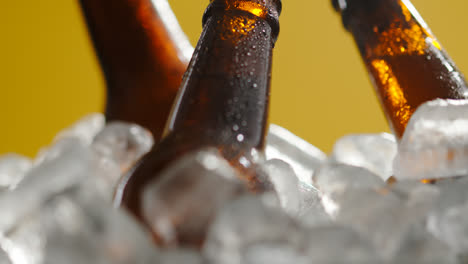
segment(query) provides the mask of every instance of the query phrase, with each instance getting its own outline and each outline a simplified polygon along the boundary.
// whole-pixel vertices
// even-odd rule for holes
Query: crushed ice
[[[41,150],[34,160],[15,154],[0,156],[0,264],[125,263],[197,264],[330,263],[468,263],[468,176],[468,141],[468,101],[435,100],[420,107],[413,116],[402,139],[398,143],[393,136],[384,133],[345,136],[337,141],[329,158],[320,150],[281,127],[272,124],[267,137],[266,160],[256,164],[272,184],[271,193],[251,195],[226,161],[213,149],[205,149],[187,155],[163,172],[159,182],[150,183],[143,198],[144,218],[157,232],[166,247],[156,246],[147,230],[122,209],[112,208],[115,187],[124,173],[152,148],[153,140],[150,133],[137,125],[118,122],[106,124],[101,114],[90,115],[57,135],[52,145]],[[190,248],[180,241],[188,242],[193,235],[205,237],[202,246]],[[175,223],[170,219],[188,219]],[[392,175],[396,182],[387,181]]]

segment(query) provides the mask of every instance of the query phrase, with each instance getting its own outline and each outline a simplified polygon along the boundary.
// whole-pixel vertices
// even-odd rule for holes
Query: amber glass
[[[215,147],[233,166],[252,191],[262,191],[265,187],[257,177],[252,164],[256,156],[263,152],[265,135],[267,124],[272,52],[279,30],[278,18],[282,3],[278,0],[213,0],[205,12],[203,20],[203,31],[180,89],[167,126],[165,136],[161,143],[145,156],[137,167],[122,182],[116,199],[141,219],[141,196],[148,183],[157,180],[162,170],[169,164],[186,153],[206,147]],[[197,241],[188,234],[180,234],[179,241]],[[204,206],[201,200],[199,206]]]
[[[397,137],[401,137],[411,116],[418,106],[427,101],[438,98],[453,99],[464,99],[468,95],[467,85],[464,77],[457,68],[411,3],[407,0],[333,0],[333,4],[336,10],[341,12],[344,26],[353,36],[361,54],[391,127]]]
[[[107,100],[105,112],[107,120],[120,120],[137,123],[151,130],[156,140],[160,138],[183,75],[187,67],[193,49],[180,28],[166,0],[79,0],[102,68],[105,76],[107,88]]]

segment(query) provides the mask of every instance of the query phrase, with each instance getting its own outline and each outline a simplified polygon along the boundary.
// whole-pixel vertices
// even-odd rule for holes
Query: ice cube
[[[192,249],[183,249],[177,248],[179,249],[171,249],[163,251],[160,255],[158,264],[203,264],[205,263],[203,258],[199,252]]]
[[[310,178],[316,168],[320,166],[326,159],[326,154],[314,146],[285,129],[277,125],[271,124],[269,130],[267,137],[267,143],[265,152],[267,160],[272,159],[279,159],[284,161],[291,165],[301,181],[311,185]]]
[[[468,194],[466,191],[468,187],[468,182],[464,179],[462,180],[456,180],[443,182],[437,185],[440,189],[440,196],[435,205],[429,214],[427,222],[428,230],[435,236],[449,245],[455,251],[460,254],[468,252]]]
[[[112,203],[115,195],[116,189],[120,181],[122,174],[120,166],[113,160],[107,157],[98,156],[94,158],[92,166],[92,175],[85,180],[82,188],[86,188],[90,193],[94,193],[101,199],[103,199],[110,203]]]
[[[440,192],[438,188],[434,186],[426,185],[418,186],[409,192],[406,200],[404,201],[406,206],[413,215],[417,215],[424,216],[431,210],[435,207],[440,197]]]
[[[150,238],[136,222],[122,211],[95,200],[83,201],[69,192],[63,195],[56,196],[47,202],[40,210],[28,217],[26,222],[19,222],[2,240],[2,244],[12,259],[14,263],[37,264],[58,264],[67,263],[76,264],[95,263],[104,264],[157,263],[157,250],[151,246]]]
[[[63,201],[64,205],[58,203],[57,208],[61,218],[55,221],[61,224],[49,225],[58,234],[59,238],[55,240],[57,248],[51,247],[47,252],[54,251],[61,254],[60,245],[63,240],[72,241],[70,237],[76,238],[92,246],[93,255],[96,255],[106,263],[118,264],[135,263],[155,263],[157,251],[153,246],[151,239],[147,231],[142,228],[135,220],[135,219],[122,210],[113,208],[107,204],[86,196],[87,200],[72,197],[69,201]],[[68,214],[69,207],[74,207],[70,202],[75,203],[81,214],[82,220],[72,227],[68,224],[76,219],[73,214]],[[49,219],[50,214],[46,214],[43,222],[52,223]],[[77,252],[75,244],[71,243],[70,251]],[[99,261],[90,261],[84,263],[95,263]],[[55,244],[49,241],[50,246]],[[88,247],[83,244],[84,248]],[[58,230],[55,229],[60,226]]]
[[[308,257],[308,263],[344,263],[381,263],[381,261],[376,253],[376,249],[369,240],[353,230],[352,228],[336,225],[332,226],[318,227],[311,229],[308,233],[308,241],[303,244]]]
[[[440,239],[446,243],[455,251],[459,253],[468,252],[468,204],[460,206],[455,206],[447,209],[441,214],[434,214],[429,218],[428,225],[430,231]]]
[[[55,141],[59,141],[65,138],[76,138],[83,142],[85,145],[89,145],[92,141],[96,134],[104,127],[105,121],[104,115],[100,113],[93,113],[95,114],[90,114],[81,119],[69,127],[59,132],[55,138]]]
[[[310,185],[306,184],[300,182],[299,185],[299,215],[303,214],[313,207],[315,207],[315,205],[320,204],[320,192],[314,187]]]
[[[466,192],[468,185],[468,177],[460,177],[458,178],[452,178],[440,180],[436,182],[433,186],[439,189],[440,193],[440,198],[437,202],[437,210],[443,210],[455,206],[463,205],[464,203],[468,202],[468,192]]]
[[[46,157],[44,162],[38,166],[31,169],[26,175],[24,180],[19,183],[15,191],[2,193],[0,195],[0,212],[2,212],[0,219],[0,233],[4,232],[12,227],[12,225],[24,216],[40,207],[42,203],[54,195],[62,192],[75,185],[79,184],[92,174],[91,166],[93,156],[91,150],[83,145],[81,141],[74,139],[72,140],[65,140],[66,144],[62,144],[60,149],[55,149],[53,157]]]
[[[284,253],[291,250],[287,248],[293,248],[297,246],[301,232],[295,222],[284,213],[272,207],[267,207],[260,198],[247,195],[239,198],[226,206],[219,214],[211,227],[203,250],[208,259],[213,263],[236,264],[241,264],[246,263],[245,258],[249,256],[248,251],[257,245],[263,245],[269,247],[273,246],[277,248],[282,248]]]
[[[321,203],[320,192],[315,188],[310,185],[300,182],[299,185],[299,210],[297,214],[293,216],[300,222],[304,225],[310,227],[318,226],[330,223],[332,219],[326,212]]]
[[[279,159],[270,159],[262,165],[264,169],[270,177],[269,181],[273,184],[276,192],[279,197],[282,206],[284,210],[294,217],[299,217],[310,212],[310,210],[320,209],[321,205],[320,204],[319,192],[314,186],[298,180],[297,176],[291,166],[285,162]]]
[[[91,188],[94,188],[105,199],[109,201],[114,197],[115,190],[123,174],[133,165],[146,153],[150,150],[153,144],[153,139],[151,133],[139,126],[122,122],[111,122],[95,137],[91,147],[95,153],[94,166],[94,173],[95,177],[94,181],[89,183]]]
[[[399,197],[405,205],[413,214],[422,216],[428,214],[437,204],[438,200],[440,196],[440,191],[438,187],[434,185],[424,184],[422,182],[413,180],[406,180],[402,181],[399,181],[383,190],[380,192],[391,191],[395,195]]]
[[[468,174],[468,100],[446,100],[438,99],[421,105],[412,116],[399,145],[399,150],[394,162],[394,174],[397,179],[435,179],[447,177],[459,176]]]
[[[295,173],[291,166],[285,162],[281,160],[277,159],[271,159],[262,165],[274,187],[275,190],[279,198],[281,206],[284,210],[292,215],[295,215],[299,213],[300,202],[300,198],[299,183]]]
[[[423,187],[432,186],[427,184],[426,184],[419,180],[400,180],[402,181],[397,181],[394,183],[388,186],[388,189],[398,196],[403,200],[408,199],[408,198],[412,191],[418,188]],[[438,188],[434,186],[433,186],[431,187]]]
[[[0,249],[0,264],[12,264],[12,261],[11,263],[10,259],[6,253],[5,251],[4,253],[4,251]]]
[[[218,211],[229,201],[247,191],[246,185],[240,181],[236,173],[226,160],[221,157],[218,150],[210,148],[185,155],[162,173],[160,177],[146,186],[143,195],[143,218],[163,244],[170,245],[176,243],[184,245],[198,246],[202,244],[206,234],[207,228]]]
[[[45,235],[43,227],[37,217],[37,213],[35,212],[30,214],[27,218],[22,219],[15,224],[17,225],[0,238],[0,244],[13,263],[32,264],[42,264],[44,259],[45,239]]]
[[[203,250],[206,256],[212,263],[239,264],[248,263],[245,258],[249,258],[249,251],[253,250],[252,247],[259,246],[281,248],[283,252],[290,252],[298,248],[301,243],[302,231],[299,227],[288,215],[274,207],[269,207],[262,202],[258,197],[248,195],[243,196],[224,207],[222,211],[219,213],[211,227],[205,244]]]
[[[392,259],[397,253],[403,244],[408,239],[408,235],[413,228],[424,225],[424,221],[431,206],[425,207],[421,197],[424,192],[420,190],[414,194],[412,199],[404,201],[390,191],[383,189],[379,190],[361,189],[348,189],[341,193],[334,195],[333,200],[337,209],[335,215],[336,221],[344,225],[351,226],[363,235],[371,240],[374,245],[383,259],[388,260]],[[426,193],[430,192],[426,190]]]
[[[126,171],[140,158],[150,150],[154,143],[151,133],[142,127],[137,125],[121,122],[110,122],[93,140],[92,147],[99,157],[106,157],[116,162],[121,167],[122,171]]]
[[[91,175],[91,166],[94,156],[91,150],[77,139],[61,140],[61,144],[54,147],[53,153],[48,153],[43,163],[39,166],[35,167],[29,171],[25,178],[18,186],[16,191],[19,192],[29,191],[42,192],[44,195],[57,193],[62,191],[73,185],[82,181]]]
[[[375,189],[384,186],[384,182],[380,177],[366,169],[361,167],[357,167],[349,165],[336,163],[326,163],[315,172],[313,176],[313,183],[322,193],[326,195],[352,188],[367,189]]]
[[[271,264],[288,264],[292,263],[297,264],[306,264],[310,263],[306,255],[298,250],[294,248],[289,245],[278,243],[267,243],[263,244],[261,243],[259,244],[251,245],[247,247],[246,251],[243,256],[243,263],[248,264],[262,264],[266,263]]]
[[[365,168],[378,175],[384,180],[386,180],[393,175],[393,161],[397,151],[397,144],[393,135],[386,133],[382,133],[378,134],[362,134],[350,135],[340,138],[335,144],[330,158],[338,162]]]
[[[289,234],[281,239],[250,242],[243,245],[241,255],[243,261],[235,263],[250,263],[254,264],[271,263],[279,264],[296,263],[302,264],[313,263],[379,263],[380,259],[375,252],[375,249],[370,242],[351,229],[339,226],[326,226],[314,228],[310,230],[304,230],[299,234]],[[224,262],[215,262],[218,263],[226,263]],[[283,242],[288,240],[288,243]]]
[[[50,161],[55,160],[61,156],[63,152],[75,146],[79,146],[87,149],[90,147],[78,138],[72,137],[67,138],[63,138],[59,140],[55,141],[51,145],[41,149],[38,154],[35,158],[33,162],[33,167],[39,166],[43,163]]]
[[[325,226],[331,224],[333,221],[332,217],[327,213],[323,207],[320,202],[319,202],[314,205],[315,206],[310,208],[302,214],[297,217],[296,217],[301,224],[306,227],[310,228],[320,226]]]
[[[30,170],[32,166],[32,162],[29,158],[16,154],[11,153],[0,156],[0,189],[14,189],[18,183],[22,180],[26,173]]]
[[[392,260],[387,263],[396,264],[437,264],[441,263],[448,264],[458,264],[456,254],[444,243],[435,238],[424,230],[423,225],[412,229],[406,237],[399,250],[392,259]]]

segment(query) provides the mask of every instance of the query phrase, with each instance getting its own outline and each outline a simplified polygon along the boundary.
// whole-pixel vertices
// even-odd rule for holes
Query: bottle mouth
[[[275,43],[279,33],[279,16],[282,10],[282,4],[281,0],[211,0],[209,5],[204,14],[202,22],[204,26],[215,10],[216,11],[226,11],[230,10],[250,13],[250,14],[265,20],[268,22],[272,29],[273,38]]]
[[[211,0],[209,5],[207,9],[217,9],[222,8],[225,10],[235,10],[244,11],[265,19],[268,16],[272,16],[278,18],[282,10],[282,4],[281,0]]]

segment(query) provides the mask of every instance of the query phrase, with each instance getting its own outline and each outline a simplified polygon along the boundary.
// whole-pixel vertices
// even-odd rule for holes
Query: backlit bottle
[[[344,26],[353,36],[373,83],[390,125],[397,137],[401,137],[411,116],[418,106],[425,102],[438,98],[451,99],[465,99],[468,95],[467,85],[464,77],[457,68],[411,3],[407,0],[332,0],[334,8],[341,13]]]
[[[160,139],[165,124],[193,50],[184,34],[180,28],[175,17],[166,0],[79,0],[105,77],[107,89],[107,99],[105,113],[108,121],[119,120],[140,124],[151,131],[156,141]]]
[[[145,156],[140,163],[121,184],[116,200],[142,220],[142,194],[150,182],[157,181],[162,171],[184,154],[208,147],[214,147],[236,170],[249,189],[255,192],[262,192],[267,188],[259,178],[253,165],[255,158],[263,152],[267,125],[272,53],[279,31],[279,23],[278,19],[281,8],[281,0],[212,0],[205,13],[203,19],[203,31],[184,79],[167,125],[165,136],[161,143]],[[183,225],[192,219],[179,219],[174,224],[179,231],[178,240],[184,245],[204,240],[189,233],[183,233]],[[157,237],[159,231],[152,229]]]

